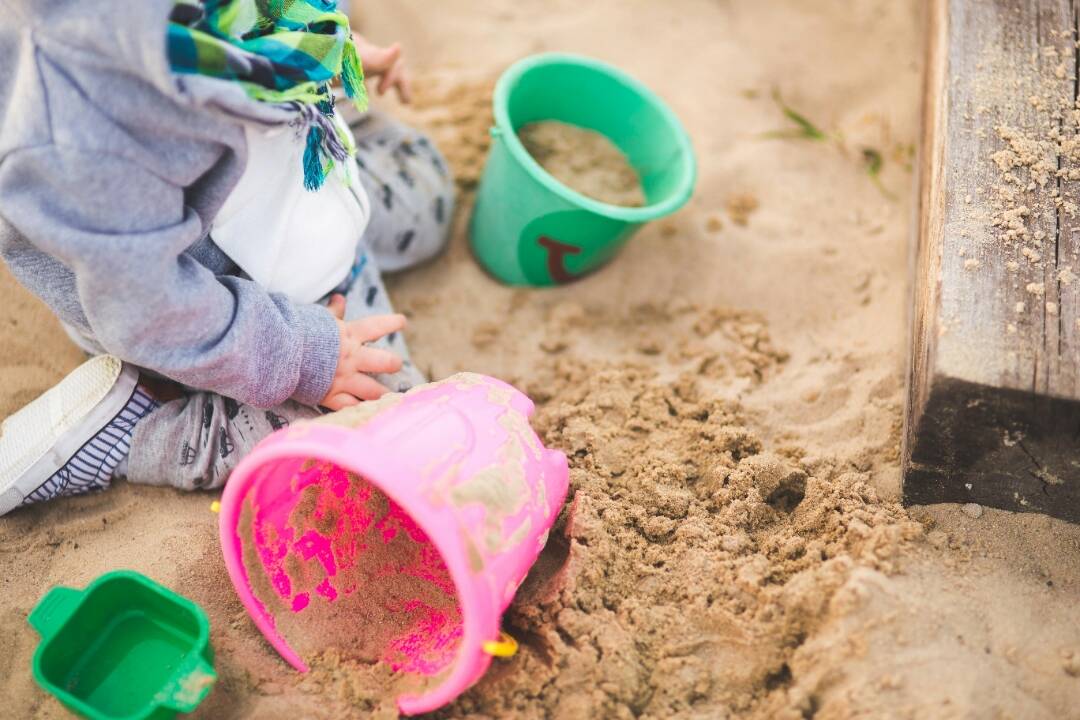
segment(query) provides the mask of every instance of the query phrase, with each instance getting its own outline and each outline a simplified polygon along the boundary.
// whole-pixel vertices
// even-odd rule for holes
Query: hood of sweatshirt
[[[269,125],[287,123],[295,118],[296,111],[251,99],[238,84],[216,78],[172,73],[167,54],[167,27],[174,0],[0,0],[0,68],[17,68],[19,64],[34,61],[31,49],[35,44],[62,44],[67,53],[77,53],[85,57],[84,65],[92,71],[122,82],[125,75],[137,78],[151,85],[171,99],[237,120]],[[7,107],[12,98],[26,95],[13,86],[21,75],[17,72],[0,72],[0,122],[7,116],[18,114],[18,108]]]
[[[135,74],[167,92],[173,91],[175,87],[166,52],[166,34],[168,19],[175,0],[0,0],[0,9],[7,17],[0,24],[0,36],[32,34],[64,42],[73,50],[86,52],[102,69]],[[2,43],[5,47],[15,43]]]

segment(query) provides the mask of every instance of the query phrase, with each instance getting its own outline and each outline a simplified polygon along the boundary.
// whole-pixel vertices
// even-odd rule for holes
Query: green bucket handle
[[[180,713],[191,713],[198,707],[212,688],[216,680],[216,672],[213,666],[202,657],[195,655],[187,658],[174,675],[175,679],[156,699],[161,706]]]
[[[38,603],[33,609],[28,617],[29,624],[45,639],[51,638],[64,624],[72,615],[84,596],[86,591],[62,586],[57,586],[50,590]]]

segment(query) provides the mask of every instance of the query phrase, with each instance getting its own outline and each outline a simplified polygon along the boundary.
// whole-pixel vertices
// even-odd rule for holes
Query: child
[[[392,88],[407,102],[408,84],[398,47],[380,48],[352,35],[334,0],[0,0],[0,208],[0,252],[14,275],[53,309],[74,341],[95,356],[0,428],[0,516],[18,506],[107,487],[113,476],[189,489],[220,487],[244,452],[274,430],[318,413],[317,406],[335,410],[423,382],[400,336],[406,320],[392,311],[379,273],[403,270],[435,256],[446,243],[454,190],[443,158],[425,136],[375,113],[346,124],[331,85],[339,79],[351,103],[364,105],[363,67],[381,94]]]

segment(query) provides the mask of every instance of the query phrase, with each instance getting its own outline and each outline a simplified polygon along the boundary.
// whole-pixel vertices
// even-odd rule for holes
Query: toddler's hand
[[[379,78],[376,88],[377,95],[383,96],[388,89],[394,89],[401,102],[408,104],[411,100],[411,84],[405,62],[402,57],[402,49],[399,43],[395,43],[388,47],[377,46],[354,32],[353,38],[366,78],[370,79]]]
[[[402,359],[394,353],[366,345],[390,334],[400,331],[406,326],[406,318],[401,314],[372,316],[349,322],[344,321],[346,302],[342,295],[333,295],[327,308],[334,314],[338,323],[340,334],[339,360],[333,381],[327,394],[320,404],[333,411],[358,404],[363,401],[376,399],[390,391],[367,374],[386,374],[398,372],[402,366]]]

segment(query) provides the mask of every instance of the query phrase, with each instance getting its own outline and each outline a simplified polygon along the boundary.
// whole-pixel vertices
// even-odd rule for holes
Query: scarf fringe
[[[324,185],[330,167],[324,165],[322,159],[322,149],[324,133],[321,127],[317,124],[312,124],[308,130],[305,150],[303,158],[304,178],[304,188],[309,191],[317,191]]]
[[[299,116],[295,124],[306,130],[306,142],[303,162],[304,170],[304,185],[307,190],[314,191],[322,187],[326,178],[336,162],[344,162],[356,152],[351,140],[342,128],[333,119],[333,114],[327,114],[317,105],[295,103],[294,106]]]
[[[347,95],[353,102],[358,111],[363,112],[368,109],[368,97],[365,85],[363,68],[353,42],[350,40],[345,43],[342,60],[341,75],[343,86]]]

